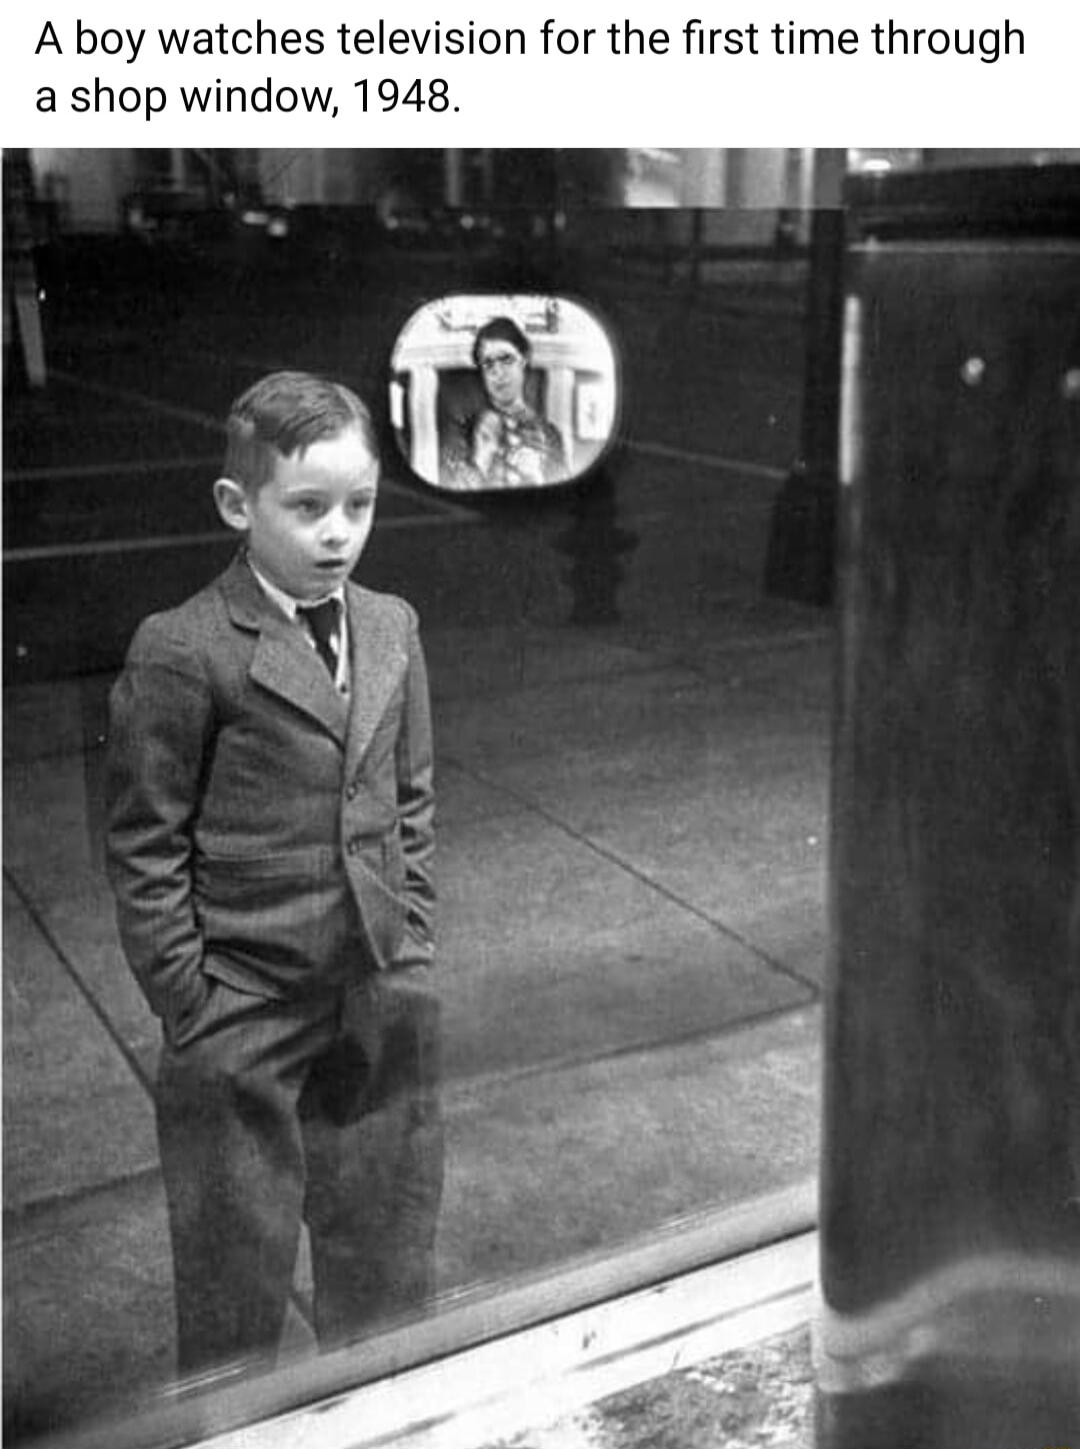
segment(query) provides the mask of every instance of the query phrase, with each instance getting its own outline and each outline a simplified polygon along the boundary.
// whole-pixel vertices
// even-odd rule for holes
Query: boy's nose
[[[321,534],[321,540],[324,545],[343,544],[348,540],[350,533],[348,522],[344,514],[327,514]]]

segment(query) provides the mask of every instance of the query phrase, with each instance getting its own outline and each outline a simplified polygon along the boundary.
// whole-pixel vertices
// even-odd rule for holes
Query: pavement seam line
[[[81,557],[94,557],[112,554],[166,550],[209,544],[229,545],[233,542],[223,529],[212,532],[136,537],[50,545],[31,545],[4,550],[2,557],[5,563],[19,563]],[[415,515],[378,521],[375,526],[376,533],[432,527],[462,526],[480,521],[466,514],[435,513],[431,515]]]
[[[625,439],[623,445],[630,451],[649,456],[713,468],[723,471],[739,472],[770,481],[781,482],[787,475],[787,470],[776,466],[735,459],[707,452],[700,452],[649,440]]]
[[[116,1029],[111,1019],[98,1002],[69,955],[56,937],[33,898],[11,867],[4,865],[3,875],[30,918],[34,926],[99,1022],[148,1097],[152,1097],[151,1083],[139,1060]]]
[[[745,950],[775,973],[784,977],[810,993],[814,1001],[820,996],[820,988],[780,961],[774,958],[737,930],[682,897],[661,882],[654,879],[634,863],[609,847],[603,845],[569,824],[526,794],[495,779],[451,756],[446,756],[447,761],[479,783],[505,795],[536,814],[601,858],[623,870],[645,886],[715,930]]]
[[[99,1203],[119,1192],[136,1193],[148,1186],[157,1187],[161,1180],[161,1168],[156,1165],[98,1183],[81,1186],[73,1191],[49,1193],[3,1209],[4,1234],[10,1241],[18,1237],[21,1247],[30,1238],[47,1237],[57,1230],[57,1218],[62,1220],[65,1213]]]
[[[475,1092],[477,1086],[486,1082],[496,1085],[509,1084],[586,1069],[595,1064],[604,1065],[629,1057],[649,1055],[667,1050],[701,1046],[724,1039],[729,1039],[791,1016],[814,1011],[820,1006],[819,993],[811,998],[780,1006],[767,1007],[718,1027],[711,1027],[653,1041],[631,1042],[602,1051],[568,1054],[520,1067],[483,1068],[471,1074],[460,1073],[444,1083],[445,1094],[465,1096]]]
[[[4,483],[39,483],[71,479],[75,480],[134,475],[164,471],[184,471],[220,466],[220,458],[217,454],[160,460],[154,459],[138,459],[97,464],[59,465],[20,468],[4,471]]]

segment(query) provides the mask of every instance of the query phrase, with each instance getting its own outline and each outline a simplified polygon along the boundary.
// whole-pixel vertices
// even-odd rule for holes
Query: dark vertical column
[[[34,176],[29,151],[25,149],[9,149],[2,158],[3,218],[4,364],[4,383],[6,388],[14,376],[34,388],[44,387],[47,380],[44,339],[39,301],[36,251],[39,238],[38,209]]]
[[[833,955],[827,987],[819,1449],[1049,1449],[1080,1441],[1080,636],[1080,176],[1061,171],[902,177],[852,187],[841,470],[840,659],[834,765],[832,868]]]
[[[815,152],[814,208],[811,214],[805,318],[805,358],[800,452],[777,498],[767,555],[765,585],[771,594],[822,606],[832,599],[834,577],[844,244],[844,222],[840,201],[845,162],[844,151],[828,150]]]

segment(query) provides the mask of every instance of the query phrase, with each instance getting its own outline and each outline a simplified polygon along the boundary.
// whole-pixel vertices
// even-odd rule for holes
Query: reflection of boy
[[[283,1327],[303,1219],[310,1232],[316,1334],[324,1346],[390,1309],[418,1302],[430,1292],[443,1157],[437,1090],[437,1004],[431,992],[433,797],[429,700],[415,614],[403,600],[362,589],[348,580],[372,528],[379,468],[371,422],[360,400],[344,388],[302,373],[279,373],[261,380],[237,401],[229,419],[224,475],[215,485],[216,506],[247,546],[225,573],[187,602],[140,625],[111,699],[108,859],[125,954],[165,1032],[155,1100],[173,1247],[180,1370],[185,1373],[232,1359],[272,1360]],[[304,607],[329,600],[330,629],[304,623]]]

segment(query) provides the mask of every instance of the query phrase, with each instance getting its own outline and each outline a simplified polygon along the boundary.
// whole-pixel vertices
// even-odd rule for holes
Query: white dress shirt
[[[334,679],[335,687],[343,694],[348,692],[350,684],[348,622],[344,586],[340,586],[320,599],[299,601],[268,580],[249,559],[248,563],[258,583],[270,600],[291,620],[299,624],[312,649],[316,647],[314,638],[298,616],[304,608],[325,602],[330,599],[336,599],[340,602],[339,622]]]

